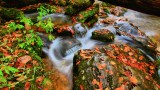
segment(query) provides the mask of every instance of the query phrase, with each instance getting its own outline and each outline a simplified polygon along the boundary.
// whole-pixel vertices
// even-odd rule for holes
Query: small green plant
[[[33,25],[33,23],[31,19],[26,17],[27,16],[22,15],[18,18],[20,18],[20,22],[25,23],[23,24]]]
[[[8,24],[9,28],[9,32],[10,30],[9,34],[12,30],[12,32],[18,29],[19,29],[19,30],[24,28],[24,26],[20,24],[16,24],[15,22],[10,22],[12,23]]]
[[[12,74],[14,74],[18,72],[19,72],[19,70],[13,67],[3,64],[1,64],[0,67],[0,84],[1,82],[0,88],[8,86],[10,87],[12,85],[8,84],[8,80],[11,79],[13,79],[14,78]],[[7,74],[8,77],[7,78],[5,77]]]
[[[51,18],[49,18],[46,20],[42,20],[42,17],[50,13],[51,11],[52,13],[54,9],[48,9],[43,6],[39,6],[41,7],[37,9],[39,12],[39,17],[38,15],[37,20],[40,21],[36,24],[38,27],[42,27],[46,32],[46,33],[50,34],[48,35],[49,40],[53,40],[55,37],[52,35],[51,34],[53,32],[54,24],[52,22]],[[49,7],[48,4],[47,6]]]

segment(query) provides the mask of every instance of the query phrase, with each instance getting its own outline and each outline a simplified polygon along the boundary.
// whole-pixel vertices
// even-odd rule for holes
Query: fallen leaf
[[[44,76],[41,76],[36,79],[36,83],[38,84],[42,82],[44,78]]]
[[[30,82],[26,82],[25,85],[25,90],[29,90],[31,85]]]
[[[121,86],[115,89],[116,90],[125,90],[125,86],[123,85],[121,85]]]
[[[136,78],[137,77],[132,76],[131,78],[130,76],[130,80],[133,84],[137,85],[138,81]]]
[[[100,70],[105,68],[107,66],[104,62],[103,64],[97,64],[98,69],[100,69]]]
[[[27,55],[24,56],[20,57],[16,60],[20,63],[21,63],[25,64],[33,59],[29,56]]]
[[[115,65],[116,63],[113,61],[110,62],[111,65]]]
[[[84,89],[83,85],[80,85],[80,90],[84,90]]]

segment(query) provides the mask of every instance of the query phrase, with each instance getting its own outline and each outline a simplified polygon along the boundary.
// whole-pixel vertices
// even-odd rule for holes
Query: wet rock
[[[52,13],[54,14],[50,14],[43,17],[42,20],[46,20],[50,18],[51,18],[51,19],[54,24],[54,25],[58,25],[71,24],[71,17],[70,16],[58,13]]]
[[[59,35],[64,36],[73,36],[75,33],[73,29],[72,30],[72,26],[68,25],[59,25],[54,27],[54,31],[56,31]]]
[[[109,42],[114,41],[114,34],[110,31],[106,29],[99,29],[101,30],[96,30],[93,32],[92,33],[92,37],[90,38],[97,40],[105,42]]]
[[[118,6],[114,7],[110,9],[110,13],[115,15],[117,16],[121,16],[128,10],[122,7],[116,7]]]
[[[85,21],[85,24],[87,24],[87,26],[91,27],[92,26],[98,21],[98,17],[97,16],[93,16],[89,18]]]
[[[109,17],[105,18],[105,19],[101,21],[101,23],[108,24],[110,25],[111,23],[111,25],[115,23],[115,19],[112,17]]]
[[[78,39],[65,37],[63,38],[59,41],[59,46],[58,47],[60,52],[62,56],[63,57],[64,57],[70,54],[74,53],[74,52],[79,50],[81,46],[81,43],[77,40]]]
[[[79,90],[82,88],[85,90],[93,90],[97,89],[106,90],[104,89],[115,90],[120,88],[124,88],[126,90],[132,90],[136,88],[138,88],[141,90],[146,90],[144,89],[151,90],[157,90],[159,89],[158,85],[159,81],[158,75],[156,71],[156,66],[150,61],[138,50],[128,46],[129,45],[121,45],[111,44],[101,48],[97,48],[93,50],[80,50],[76,55],[75,53],[74,59],[73,76],[74,76],[73,80],[74,84],[73,89],[75,90]]]
[[[93,4],[94,0],[69,0],[69,4],[66,9],[65,12],[66,14],[71,15],[77,14],[78,12],[87,8]]]
[[[74,32],[75,30],[75,37],[84,37],[85,36],[87,32],[87,28],[84,24],[80,23],[75,24],[73,27]]]
[[[16,20],[18,16],[21,16],[19,15],[23,14],[23,12],[19,10],[12,8],[8,8],[0,7],[0,16],[2,19],[7,21],[12,20]]]
[[[148,53],[151,57],[152,55],[154,60],[155,58],[155,57],[157,45],[154,43],[153,42],[149,37],[145,35],[145,33],[139,30],[138,27],[135,26],[127,22],[116,22],[114,26],[116,29],[117,34],[123,37],[124,36],[130,37],[128,38],[129,39],[125,38],[128,43],[130,43],[131,47],[133,45],[136,47],[141,49],[144,54],[147,54]]]
[[[91,17],[92,17],[96,14],[98,13],[99,9],[99,5],[95,5],[95,6],[90,7],[84,11],[79,12],[78,16],[77,17],[77,21],[82,22],[83,23]]]

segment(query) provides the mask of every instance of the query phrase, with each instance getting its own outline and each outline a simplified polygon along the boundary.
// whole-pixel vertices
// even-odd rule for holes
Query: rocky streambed
[[[94,26],[88,27],[87,25],[80,23],[75,23],[71,25],[68,25],[68,28],[63,28],[62,29],[63,25],[56,30],[62,30],[62,35],[62,40],[56,39],[50,47],[55,46],[55,47],[51,49],[56,51],[49,54],[53,61],[57,60],[61,60],[65,62],[71,61],[68,63],[71,64],[73,59],[73,89],[76,90],[91,90],[95,89],[106,90],[120,90],[118,89],[127,90],[146,90],[144,89],[151,90],[159,90],[159,86],[158,65],[159,54],[157,50],[157,46],[155,42],[154,42],[141,30],[136,26],[129,22],[123,17],[119,17],[110,15],[112,16],[99,18],[98,22],[93,25]],[[61,68],[62,72],[67,70]],[[72,39],[67,38],[72,36]],[[67,35],[65,38],[63,35]],[[60,58],[59,55],[63,55]],[[72,34],[67,34],[67,32],[70,33]],[[68,72],[67,74],[72,72]]]
[[[57,36],[55,40],[51,41],[43,34],[44,30],[38,35],[42,38],[44,45],[43,50],[51,60],[55,67],[58,71],[66,76],[70,84],[65,84],[66,89],[71,89],[73,85],[73,90],[136,90],[160,90],[160,75],[159,66],[160,54],[157,48],[157,44],[159,39],[154,40],[154,38],[149,37],[150,33],[147,33],[151,31],[159,34],[159,17],[156,17],[155,24],[146,24],[146,19],[151,20],[147,17],[143,17],[144,14],[139,13],[140,12],[129,11],[125,13],[126,9],[119,7],[112,6],[101,2],[96,2],[93,6],[93,1],[87,0],[86,3],[81,2],[77,2],[72,3],[65,8],[66,11],[62,13],[56,12],[57,13],[52,13],[42,18],[44,20],[51,18],[52,23],[54,23],[54,31],[51,33]],[[30,17],[34,20],[38,13],[34,13],[30,14],[24,14],[28,17]],[[86,10],[80,10],[83,5],[85,5]],[[55,84],[54,89],[61,90],[57,88]],[[60,3],[65,5],[66,2]],[[131,16],[135,13],[135,17]],[[38,27],[36,30],[40,29]],[[138,12],[138,16],[136,16]],[[149,26],[149,28],[145,27]]]

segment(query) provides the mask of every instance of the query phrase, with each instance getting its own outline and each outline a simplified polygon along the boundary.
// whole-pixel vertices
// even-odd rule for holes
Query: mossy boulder
[[[76,14],[80,11],[84,10],[93,4],[94,0],[69,0],[69,2],[67,3],[69,3],[67,7],[66,8],[65,13],[69,15],[73,15]]]
[[[4,20],[8,21],[9,20],[14,20],[18,18],[16,17],[19,17],[22,13],[23,15],[23,12],[14,8],[8,8],[0,7],[0,17]]]
[[[88,27],[89,25],[89,27],[94,25],[98,20],[98,18],[95,14],[95,16],[93,16],[87,19],[85,22],[87,25]]]
[[[106,29],[99,29],[101,30],[96,30],[93,32],[92,33],[92,37],[90,38],[97,40],[105,42],[109,42],[114,41],[114,34],[110,31]]]
[[[86,20],[92,17],[99,12],[99,5],[95,5],[90,7],[84,11],[79,12],[78,16],[77,17],[77,21],[84,23]]]
[[[74,56],[73,79],[74,84],[73,89],[76,90],[93,90],[97,89],[102,90],[121,90],[119,89],[128,90],[159,90],[159,79],[156,69],[156,65],[144,56],[140,51],[125,44],[121,45],[114,44],[110,44],[101,48],[96,48],[93,50],[81,50]]]

